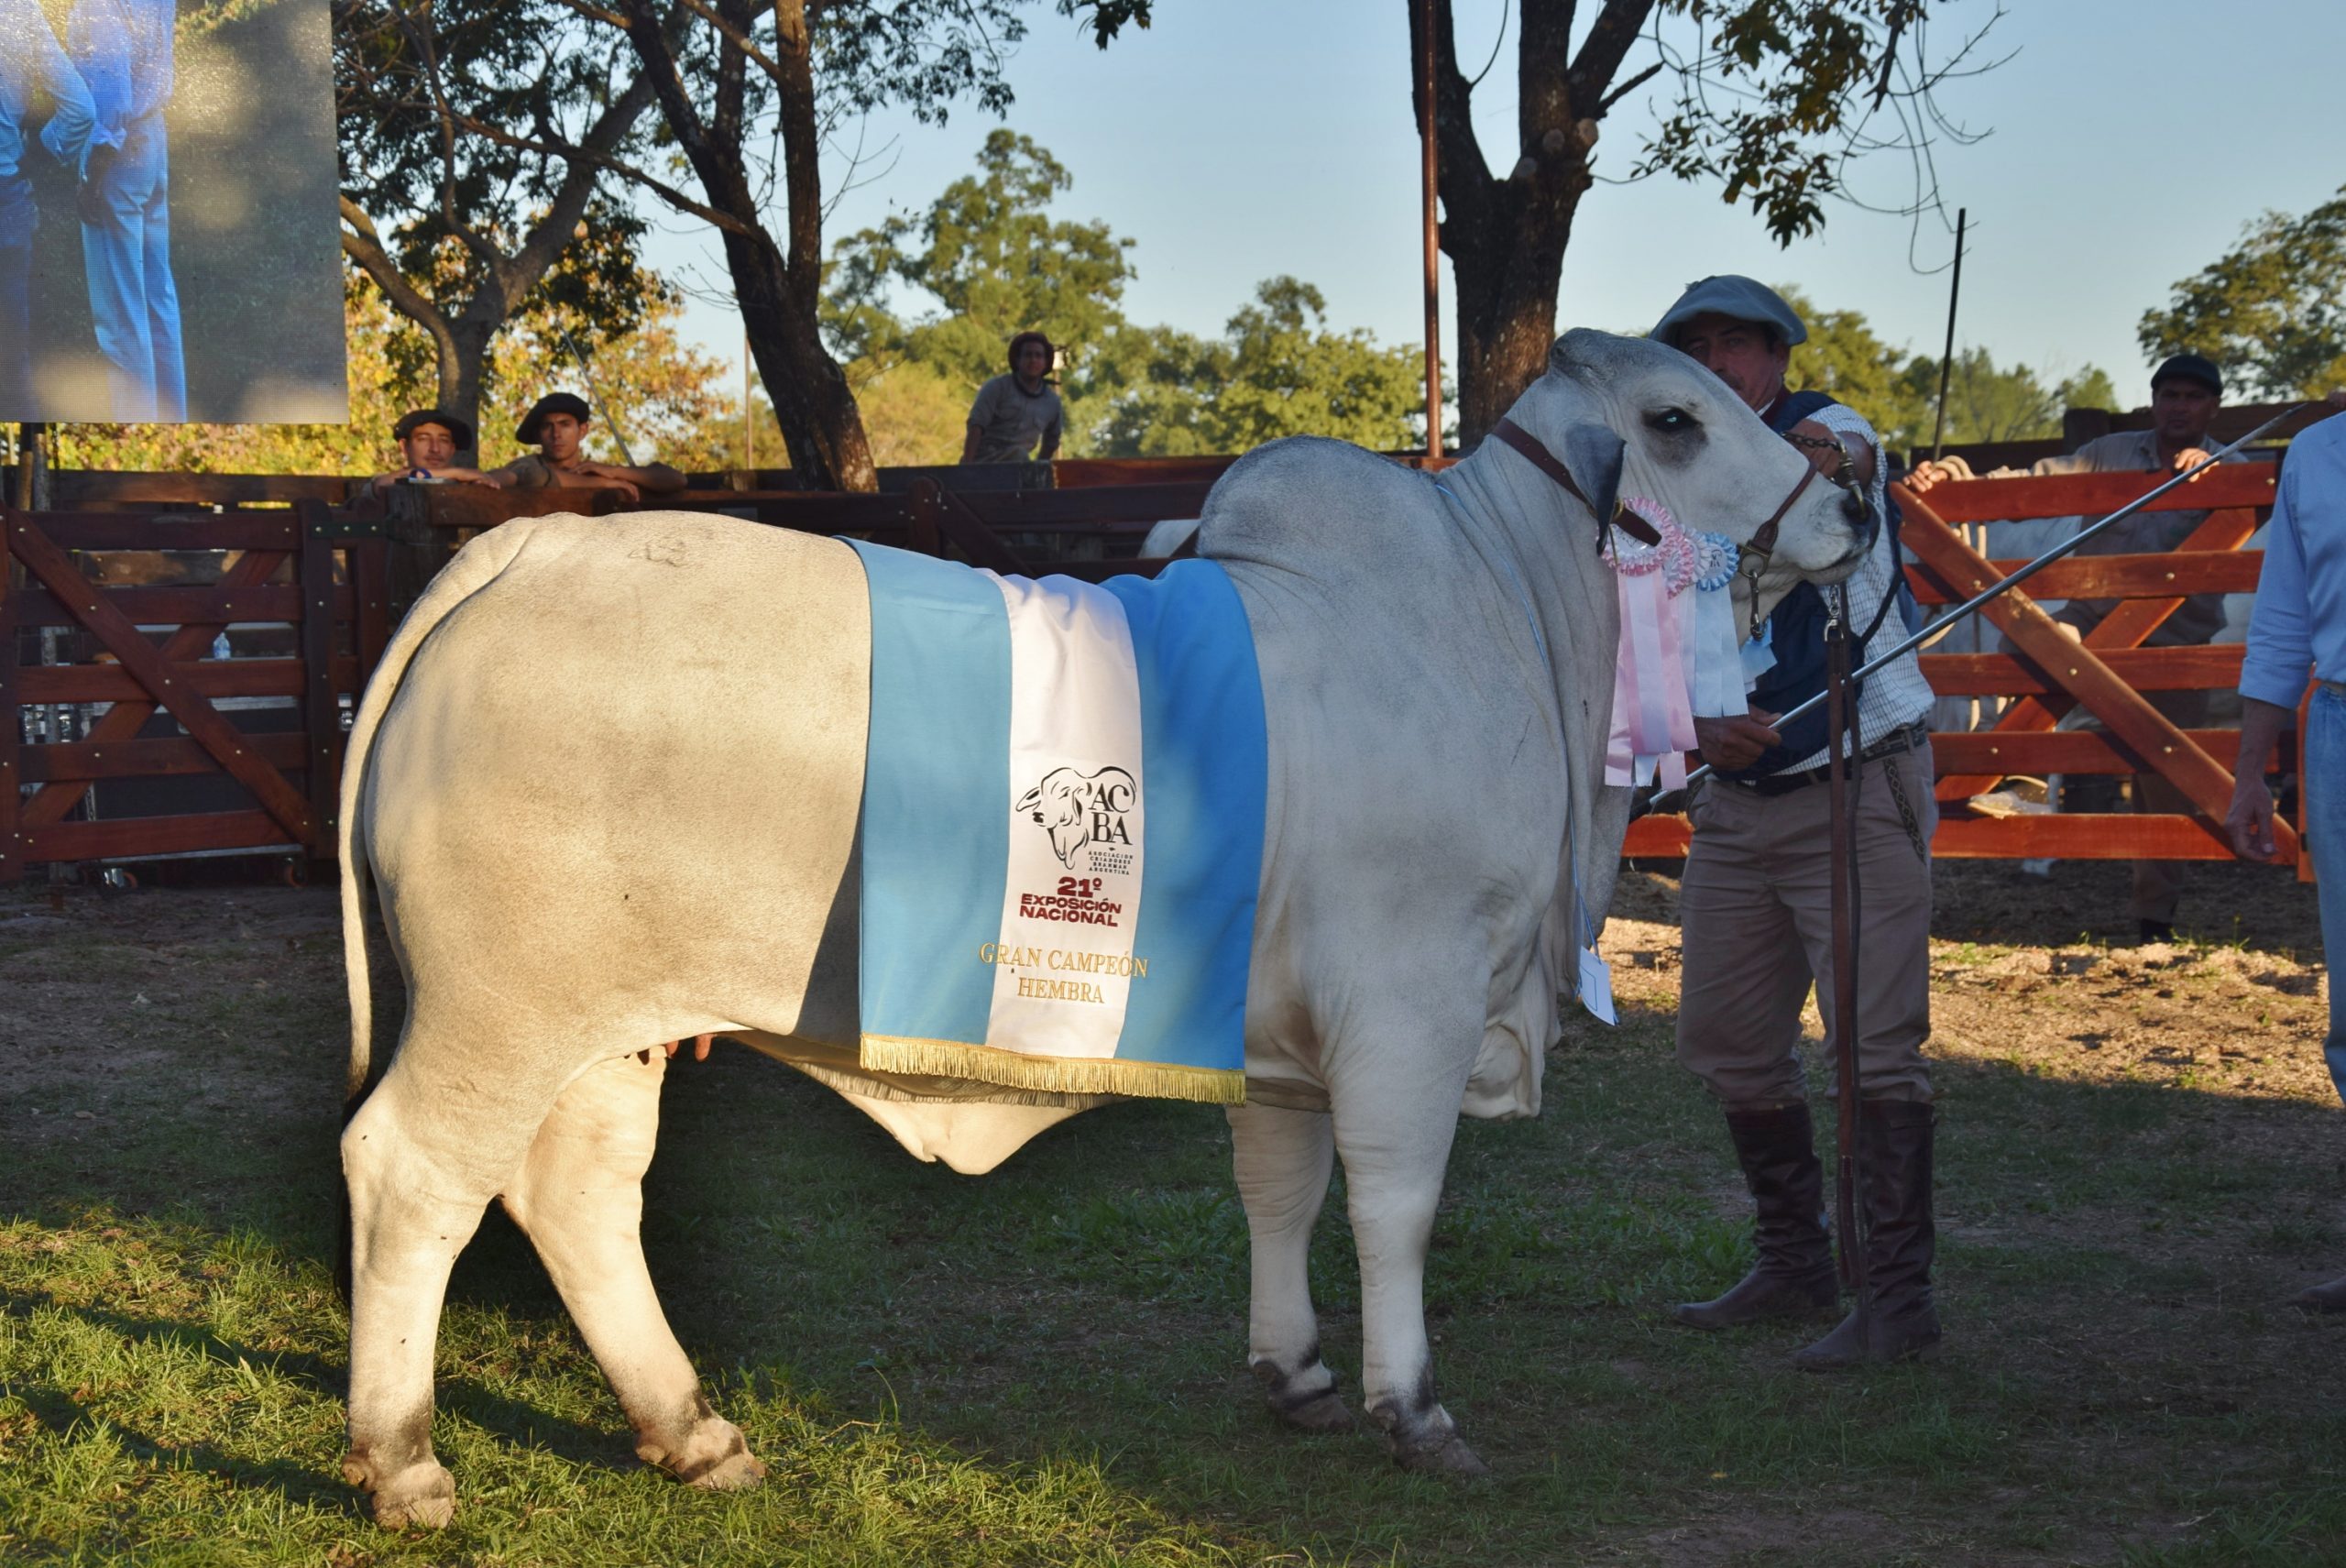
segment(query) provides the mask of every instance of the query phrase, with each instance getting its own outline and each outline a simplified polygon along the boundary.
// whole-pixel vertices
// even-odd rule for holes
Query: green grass
[[[2154,1565],[2346,1562],[2346,1334],[2278,1306],[2288,1286],[2337,1263],[2337,1173],[2259,1153],[2242,1116],[2290,1126],[2312,1108],[2275,1102],[2213,1121],[2209,1096],[2138,1084],[2099,1088],[1957,1063],[1943,1072],[1944,1358],[1842,1381],[1790,1372],[1796,1327],[1708,1337],[1670,1326],[1661,1308],[1729,1282],[1749,1255],[1716,1114],[1670,1061],[1668,1014],[1633,1008],[1618,1031],[1580,1026],[1551,1058],[1541,1119],[1463,1125],[1430,1266],[1428,1303],[1444,1400],[1496,1474],[1467,1486],[1401,1475],[1368,1431],[1307,1441],[1275,1427],[1244,1371],[1245,1239],[1218,1113],[1135,1104],[1076,1118],[977,1181],[912,1161],[841,1100],[744,1050],[671,1070],[645,1243],[677,1334],[773,1473],[758,1491],[716,1497],[683,1489],[633,1460],[618,1408],[517,1232],[492,1214],[458,1266],[441,1333],[435,1442],[460,1490],[457,1524],[440,1537],[377,1532],[339,1475],[346,1323],[329,1276],[341,1011],[332,944],[219,938],[87,938],[71,959],[140,979],[74,1077],[35,1050],[30,1091],[0,1102],[0,1563],[227,1564],[977,1563],[2118,1563]],[[1357,1404],[1359,1299],[1339,1177],[1312,1251],[1328,1358]],[[53,954],[0,952],[0,981],[49,979]]]

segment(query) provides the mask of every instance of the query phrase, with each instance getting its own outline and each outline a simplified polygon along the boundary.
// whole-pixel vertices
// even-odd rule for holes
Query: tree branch
[[[347,196],[339,198],[340,215],[347,226],[341,231],[342,249],[386,295],[395,308],[438,338],[447,334],[447,319],[433,302],[412,285],[383,247],[372,219]]]
[[[1614,101],[1606,94],[1613,79],[1651,16],[1655,0],[1607,0],[1568,72],[1567,81],[1575,114],[1596,118]],[[1622,88],[1625,93],[1652,72],[1648,71]],[[1582,105],[1595,105],[1594,111]]]

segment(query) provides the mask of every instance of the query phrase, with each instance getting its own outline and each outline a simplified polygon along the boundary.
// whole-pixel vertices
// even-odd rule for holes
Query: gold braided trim
[[[1113,1094],[1228,1105],[1245,1102],[1244,1069],[1220,1069],[1100,1058],[1058,1058],[1032,1056],[990,1047],[959,1042],[864,1034],[860,1036],[860,1066],[867,1071],[941,1076],[1021,1089],[1075,1094]]]

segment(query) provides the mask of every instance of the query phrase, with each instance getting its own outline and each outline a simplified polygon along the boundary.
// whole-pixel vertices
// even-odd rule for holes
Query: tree
[[[388,0],[334,0],[334,23],[345,254],[393,307],[422,328],[434,373],[436,405],[475,421],[488,384],[492,342],[518,313],[538,306],[562,306],[588,339],[630,332],[656,297],[636,254],[644,220],[598,193],[603,158],[631,147],[652,93],[619,51],[584,48],[565,12],[533,0],[443,0],[420,7]],[[396,338],[397,349],[413,356],[417,345]]]
[[[2064,411],[2072,407],[2114,407],[2118,399],[2108,374],[2092,366],[2048,386],[2023,361],[2000,368],[1987,349],[1974,346],[1956,355],[1948,382],[1946,441],[1952,443],[1992,443],[2050,438],[2062,434]],[[1929,443],[1941,361],[1920,356],[1910,364],[1904,378],[1924,416],[1907,444],[1919,446]]]
[[[2298,217],[2270,211],[2245,226],[2240,244],[2210,266],[2176,284],[2168,306],[2144,313],[2137,338],[2153,364],[2176,352],[2205,354],[2223,367],[2227,380],[2271,401],[2317,398],[2346,381],[2346,185],[2336,196]]]
[[[1050,153],[1026,137],[997,128],[977,156],[981,173],[951,183],[918,220],[900,215],[838,243],[822,311],[831,340],[874,373],[902,360],[915,360],[962,384],[964,398],[1005,367],[1004,347],[1016,332],[1042,330],[1062,352],[1062,364],[1080,363],[1091,347],[1123,322],[1118,302],[1133,270],[1126,255],[1134,241],[1115,236],[1105,224],[1053,221],[1045,210],[1055,196],[1071,188],[1072,176]],[[909,327],[886,311],[885,293],[896,283],[920,290],[937,302],[937,310]]]
[[[964,96],[998,114],[1012,101],[1002,47],[1023,37],[1022,0],[565,0],[578,16],[626,41],[651,85],[682,178],[541,131],[529,143],[585,157],[717,229],[758,373],[778,413],[793,466],[813,486],[867,490],[877,485],[872,452],[849,382],[821,337],[823,203],[820,155],[825,128],[839,116],[904,103],[922,119],[940,123]],[[1056,0],[1061,15],[1084,17],[1102,46],[1126,25],[1147,26],[1151,0]],[[765,208],[777,179],[784,197],[781,232],[768,226]]]
[[[1541,371],[1554,337],[1561,269],[1581,199],[1594,182],[1594,151],[1606,114],[1638,85],[1664,73],[1677,92],[1671,112],[1629,172],[1632,179],[1658,173],[1720,181],[1725,200],[1748,202],[1781,244],[1821,226],[1825,198],[1847,195],[1846,163],[1867,151],[1902,148],[1927,171],[1929,136],[1964,137],[1936,115],[1932,90],[1965,66],[1985,27],[1935,67],[1924,59],[1925,8],[1916,0],[1603,0],[1575,51],[1578,0],[1522,0],[1518,7],[1517,147],[1496,174],[1472,124],[1473,81],[1461,71],[1449,0],[1431,0],[1434,55],[1433,110],[1442,248],[1454,264],[1461,433],[1475,441]],[[1419,0],[1410,0],[1412,60],[1424,49]],[[1887,104],[1899,129],[1877,136],[1871,123]],[[1422,115],[1424,85],[1412,70],[1412,106]],[[1935,204],[1925,190],[1904,208],[1911,215]],[[1623,77],[1631,57],[1643,47],[1655,58]]]
[[[1069,386],[1069,421],[1091,452],[1114,456],[1237,453],[1281,436],[1310,433],[1337,437],[1376,449],[1398,449],[1423,438],[1411,421],[1421,411],[1421,367],[1417,347],[1382,348],[1366,331],[1332,332],[1324,327],[1325,300],[1316,287],[1282,275],[1258,285],[1255,301],[1231,317],[1222,341],[1207,341],[1167,328],[1124,330]]]
[[[1825,390],[1869,418],[1889,451],[1902,452],[1928,446],[1935,424],[1940,361],[1882,343],[1860,312],[1817,308],[1796,287],[1775,285],[1808,326],[1808,340],[1793,349],[1789,379],[1793,386]],[[2066,408],[2114,406],[2117,397],[2107,374],[2090,365],[2048,387],[2025,362],[2000,367],[1988,349],[1975,346],[1957,353],[1950,374],[1946,440],[1953,444],[2057,437]]]

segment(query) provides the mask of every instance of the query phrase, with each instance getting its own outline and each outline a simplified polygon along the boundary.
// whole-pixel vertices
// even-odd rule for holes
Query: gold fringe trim
[[[1073,1094],[1109,1094],[1232,1105],[1246,1101],[1244,1069],[1221,1069],[1095,1058],[1060,1058],[1030,1056],[996,1047],[949,1041],[864,1034],[860,1036],[860,1065],[865,1071],[940,1076],[995,1084],[1009,1088]]]

